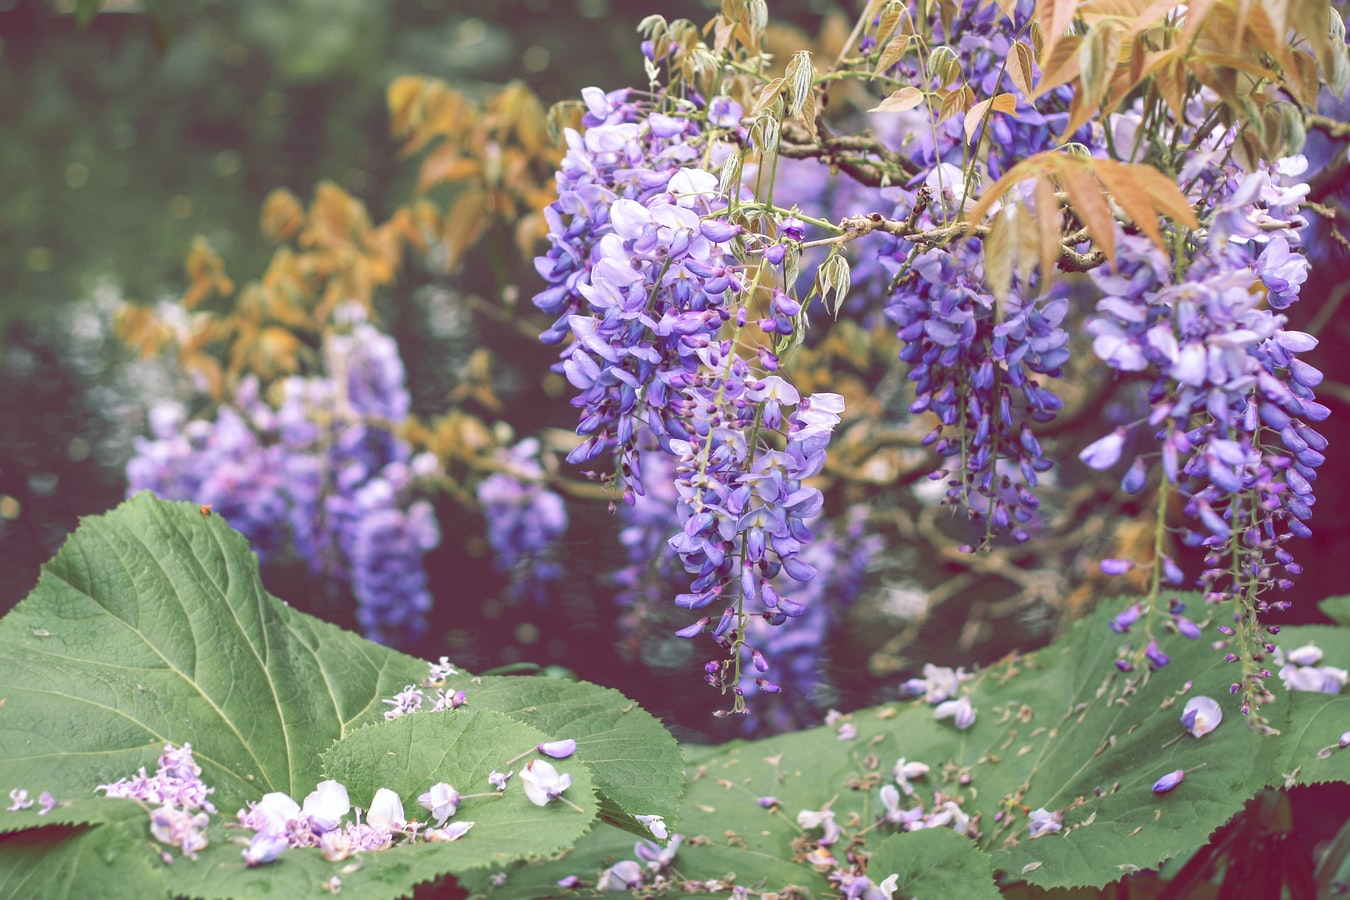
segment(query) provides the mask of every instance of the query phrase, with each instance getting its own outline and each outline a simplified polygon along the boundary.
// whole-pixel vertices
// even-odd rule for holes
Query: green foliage
[[[386,722],[382,700],[425,677],[426,664],[295,611],[264,592],[248,545],[217,516],[141,494],[105,516],[88,519],[46,569],[36,590],[0,623],[0,695],[5,698],[0,730],[0,756],[9,762],[0,778],[0,797],[12,790],[47,791],[64,804],[44,815],[36,808],[0,814],[0,830],[19,831],[0,847],[0,886],[10,894],[53,897],[252,896],[269,891],[313,895],[334,873],[364,897],[402,897],[413,884],[513,859],[541,856],[573,845],[603,808],[605,818],[646,834],[633,814],[675,816],[683,783],[678,746],[657,721],[615,690],[542,678],[454,679],[470,702],[455,711],[414,713]],[[467,794],[488,791],[487,774],[544,741],[576,738],[579,753],[556,765],[574,779],[565,797],[581,808],[531,805],[516,782],[504,795],[465,799],[457,819],[477,824],[456,843],[401,846],[357,861],[327,863],[316,850],[289,852],[269,866],[247,869],[224,819],[271,790],[301,798],[327,777],[344,781],[355,805],[364,807],[380,786],[397,791],[410,817],[421,815],[414,799],[439,780]],[[207,833],[211,843],[197,861],[162,864],[141,803],[95,797],[92,789],[152,766],[165,743],[191,744],[219,812]]]
[[[892,873],[899,875],[894,892],[901,897],[960,897],[964,900],[987,900],[1000,896],[994,883],[988,857],[980,854],[972,842],[948,829],[926,829],[892,836],[878,842],[875,853],[869,861],[869,872],[877,883]]]
[[[661,723],[618,691],[587,683],[544,678],[495,677],[471,678],[464,676],[447,679],[447,689],[465,689],[473,705],[495,709],[538,728],[553,737],[577,740],[577,755],[591,767],[599,793],[601,817],[641,837],[652,837],[649,829],[632,818],[633,814],[662,817],[672,823],[679,813],[679,799],[685,790],[684,762],[678,745]]]
[[[1336,746],[1350,716],[1350,700],[1338,696],[1287,691],[1272,683],[1276,701],[1261,712],[1281,734],[1264,736],[1247,726],[1228,690],[1236,671],[1208,643],[1170,634],[1159,637],[1173,664],[1154,672],[1121,673],[1112,665],[1122,639],[1106,626],[1120,604],[1105,601],[1099,612],[1040,653],[1008,657],[965,685],[979,715],[970,730],[959,731],[920,701],[853,712],[835,725],[760,741],[690,752],[691,789],[676,829],[687,837],[675,863],[682,878],[702,880],[736,874],[735,883],[780,891],[793,884],[820,894],[826,886],[805,857],[823,832],[797,826],[799,811],[830,809],[844,832],[830,853],[871,855],[866,872],[875,885],[894,871],[901,875],[896,896],[983,896],[991,870],[1001,873],[1005,888],[1023,880],[1044,888],[1097,887],[1196,851],[1263,786],[1350,780],[1350,753]],[[974,842],[951,831],[903,833],[885,821],[879,791],[900,757],[929,764],[930,774],[913,782],[917,798],[932,810],[934,793],[958,802],[980,833]],[[547,896],[547,886],[568,873],[587,879],[629,854],[621,837],[594,835],[563,860],[511,874],[512,896]],[[1281,635],[1285,647],[1315,642],[1326,651],[1325,664],[1350,665],[1350,644],[1338,628],[1287,628]],[[1226,717],[1218,729],[1198,739],[1186,733],[1179,720],[1186,699],[1205,694],[1221,702]],[[1030,839],[1026,812],[1040,807],[1063,815],[1062,831]],[[1154,794],[1152,784],[1176,768],[1187,771],[1183,783],[1168,794]],[[856,737],[841,739],[839,724],[856,727]],[[778,805],[765,810],[760,797],[776,797]]]
[[[0,756],[10,761],[0,776],[0,795],[15,788],[50,791],[61,800],[87,796],[96,784],[116,781],[153,762],[165,743],[191,743],[219,808],[232,810],[273,790],[303,797],[322,777],[319,754],[358,726],[382,720],[381,701],[426,674],[425,664],[290,609],[265,593],[258,578],[256,561],[242,537],[217,516],[205,517],[191,504],[168,504],[142,493],[106,516],[87,519],[44,571],[37,588],[0,623],[0,696],[7,697]]]

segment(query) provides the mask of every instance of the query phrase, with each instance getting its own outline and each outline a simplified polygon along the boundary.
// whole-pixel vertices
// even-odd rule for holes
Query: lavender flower
[[[561,799],[561,794],[571,786],[571,776],[564,773],[560,774],[552,765],[542,760],[534,759],[527,764],[520,774],[526,796],[536,806],[545,806],[554,800]]]
[[[1202,737],[1216,729],[1222,721],[1223,716],[1221,708],[1217,702],[1208,696],[1197,696],[1190,699],[1185,705],[1181,719],[1181,723],[1188,733],[1197,738]]]
[[[428,791],[419,796],[418,803],[430,812],[438,827],[442,826],[448,818],[454,815],[462,798],[460,794],[449,784],[442,782],[437,782]]]
[[[1184,770],[1178,769],[1163,776],[1153,785],[1152,790],[1154,793],[1161,794],[1169,792],[1178,786],[1184,779],[1186,774]]]
[[[576,752],[577,746],[577,741],[570,739],[542,743],[538,745],[537,750],[542,753],[555,759],[564,759]]]
[[[1029,812],[1029,837],[1033,839],[1062,830],[1062,813],[1058,811],[1048,811],[1043,807]]]

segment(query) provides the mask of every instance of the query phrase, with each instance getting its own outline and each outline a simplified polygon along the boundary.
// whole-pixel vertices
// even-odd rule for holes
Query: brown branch
[[[879,140],[869,135],[834,135],[820,116],[816,118],[814,135],[797,123],[784,123],[778,150],[781,156],[794,159],[816,159],[847,174],[859,183],[873,187],[881,187],[907,181],[919,173],[908,166],[908,160],[888,148]]]

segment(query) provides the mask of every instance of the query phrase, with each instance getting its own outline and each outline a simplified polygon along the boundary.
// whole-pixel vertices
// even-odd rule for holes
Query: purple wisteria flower
[[[479,483],[477,497],[483,508],[488,540],[495,553],[494,568],[511,576],[506,594],[512,599],[528,598],[542,603],[548,599],[548,586],[564,577],[564,571],[557,559],[557,547],[568,526],[568,517],[562,496],[544,486],[546,472],[539,460],[540,443],[536,438],[528,438],[497,455],[507,471],[496,472]]]
[[[1154,793],[1161,794],[1169,792],[1176,788],[1184,779],[1186,774],[1184,770],[1179,769],[1165,775],[1158,779],[1152,787]]]
[[[1178,489],[1191,524],[1182,541],[1206,551],[1200,579],[1208,600],[1217,603],[1236,599],[1247,622],[1244,644],[1226,657],[1252,659],[1273,650],[1257,617],[1289,603],[1266,599],[1268,590],[1288,588],[1302,568],[1288,548],[1290,539],[1309,536],[1317,468],[1325,461],[1326,439],[1311,427],[1330,413],[1312,392],[1323,376],[1299,357],[1317,346],[1313,336],[1286,327],[1286,317],[1278,312],[1295,302],[1307,265],[1297,250],[1303,220],[1298,208],[1308,188],[1297,181],[1305,167],[1297,158],[1247,173],[1218,166],[1235,134],[1217,129],[1200,140],[1184,174],[1199,197],[1211,198],[1207,233],[1190,268],[1177,278],[1164,255],[1141,236],[1119,235],[1116,267],[1093,271],[1092,278],[1104,294],[1087,329],[1094,335],[1094,351],[1109,367],[1150,377],[1148,414],[1135,425],[1117,429],[1083,450],[1083,461],[1099,469],[1116,464],[1128,431],[1137,428],[1154,437],[1165,486]],[[1134,459],[1123,483],[1136,491],[1146,483],[1145,456]],[[1167,582],[1178,585],[1184,576],[1174,561],[1164,556],[1153,562]],[[1247,703],[1267,700],[1258,674],[1244,675]],[[1198,637],[1198,626],[1174,614],[1173,622],[1181,633]]]
[[[1201,737],[1215,730],[1221,724],[1223,717],[1222,709],[1216,701],[1206,696],[1196,696],[1187,701],[1181,717],[1181,723],[1188,733],[1197,738]]]
[[[1032,811],[1028,814],[1029,837],[1034,839],[1049,834],[1062,831],[1062,812],[1056,811],[1048,811],[1043,807]]]
[[[412,448],[392,431],[409,414],[411,400],[396,342],[367,322],[361,308],[348,305],[333,315],[339,324],[324,344],[324,375],[286,378],[274,385],[275,406],[265,398],[257,377],[246,377],[213,420],[185,421],[182,408],[162,404],[150,412],[151,437],[136,439],[136,453],[127,465],[128,494],[147,488],[160,496],[208,505],[247,537],[263,563],[293,559],[303,562],[329,592],[350,591],[357,603],[357,619],[368,638],[393,643],[409,642],[422,632],[431,603],[422,558],[440,542],[439,527],[430,503],[416,499],[418,483],[439,473],[440,464],[431,454],[412,455]]]
[[[419,805],[428,810],[435,821],[437,827],[442,826],[448,818],[454,815],[463,797],[449,783],[439,782],[417,798]]]
[[[972,239],[944,248],[919,249],[901,240],[881,263],[891,274],[895,288],[885,310],[904,345],[899,358],[909,364],[915,395],[909,411],[934,415],[937,424],[922,441],[941,457],[945,465],[929,476],[946,484],[946,500],[982,522],[985,539],[1004,532],[1019,541],[1026,540],[1040,504],[1032,491],[1051,465],[1031,425],[1051,421],[1063,403],[1042,381],[1059,377],[1069,356],[1067,332],[1059,326],[1070,308],[1066,298],[1031,299],[1012,294],[1000,302],[984,291],[981,242]]]
[[[534,759],[527,764],[520,774],[526,796],[535,805],[544,806],[555,800],[562,799],[561,795],[571,786],[571,775],[564,773],[560,773],[549,763],[539,759]]]

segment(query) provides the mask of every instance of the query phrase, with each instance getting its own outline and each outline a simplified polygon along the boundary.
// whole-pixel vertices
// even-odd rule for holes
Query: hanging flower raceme
[[[1067,333],[1059,326],[1068,310],[1067,299],[1029,300],[1012,293],[1001,303],[984,291],[980,245],[972,239],[948,248],[931,248],[918,253],[908,242],[898,241],[883,265],[894,272],[896,286],[885,309],[904,345],[899,358],[909,364],[915,397],[909,411],[934,415],[938,423],[924,439],[945,462],[931,477],[946,482],[946,501],[966,510],[973,519],[984,519],[985,539],[1006,532],[1019,542],[1027,539],[1040,502],[1031,491],[1051,465],[1031,424],[1051,421],[1063,403],[1041,380],[1058,378],[1069,356]]]
[[[1139,424],[1155,435],[1165,486],[1181,491],[1184,512],[1195,524],[1182,535],[1185,543],[1206,549],[1201,581],[1210,602],[1235,601],[1234,628],[1222,628],[1238,644],[1226,658],[1245,661],[1242,680],[1233,687],[1245,690],[1244,713],[1253,701],[1267,698],[1260,682],[1269,673],[1254,663],[1273,649],[1257,616],[1289,604],[1264,598],[1269,589],[1286,589],[1302,568],[1286,546],[1292,538],[1311,536],[1307,523],[1316,499],[1312,488],[1328,442],[1311,426],[1330,414],[1312,392],[1323,375],[1298,357],[1317,346],[1313,336],[1286,328],[1286,317],[1277,311],[1295,302],[1307,264],[1294,250],[1303,221],[1296,211],[1307,185],[1290,184],[1304,169],[1297,159],[1240,176],[1212,167],[1206,175],[1218,197],[1207,234],[1208,251],[1176,282],[1162,254],[1140,237],[1120,236],[1116,271],[1092,273],[1106,295],[1098,304],[1098,317],[1089,323],[1096,354],[1117,371],[1151,373],[1150,414]],[[1114,466],[1123,451],[1127,429],[1119,429],[1083,450],[1082,459],[1095,469]],[[1145,456],[1133,462],[1123,485],[1137,491],[1147,482]],[[1164,579],[1179,584],[1182,572],[1169,558],[1154,561]],[[1219,134],[1219,147],[1232,136]]]

